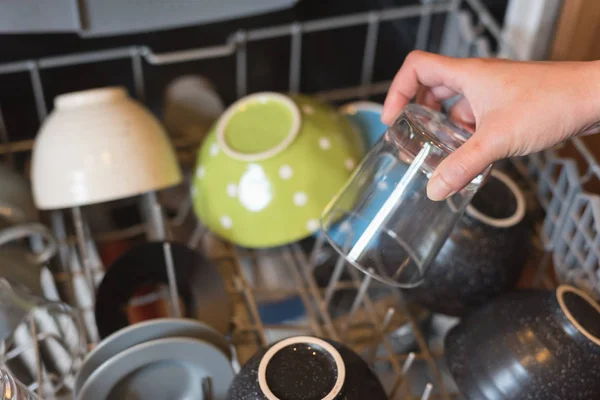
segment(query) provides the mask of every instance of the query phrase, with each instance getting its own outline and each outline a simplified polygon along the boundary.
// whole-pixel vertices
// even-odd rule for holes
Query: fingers
[[[382,114],[382,121],[387,124],[391,124],[396,116],[417,94],[421,85],[431,88],[442,87],[455,92],[461,92],[461,85],[463,73],[459,67],[461,60],[419,51],[413,51],[407,57],[403,65],[397,73],[390,87],[384,106]]]
[[[439,86],[431,88],[421,85],[415,97],[415,102],[418,104],[424,105],[432,109],[437,111],[441,111],[442,107],[442,102],[447,99],[452,98],[460,93],[442,86]]]
[[[492,163],[502,158],[504,158],[508,151],[507,147],[508,143],[502,136],[494,136],[492,131],[487,131],[483,127],[460,147],[446,158],[436,169],[429,181],[427,188],[427,195],[431,200],[436,201],[442,200],[454,194],[466,186]]]
[[[454,104],[450,110],[449,115],[452,120],[458,122],[462,125],[467,127],[473,131],[476,121],[472,108],[467,98],[463,97],[455,104]]]

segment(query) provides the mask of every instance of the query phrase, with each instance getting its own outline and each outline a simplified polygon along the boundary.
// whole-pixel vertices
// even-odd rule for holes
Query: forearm
[[[572,85],[578,90],[582,93],[574,98],[573,111],[580,124],[579,130],[572,133],[575,135],[586,135],[600,133],[600,61],[591,61],[578,63],[581,66],[577,70],[578,77],[574,78],[575,81]]]

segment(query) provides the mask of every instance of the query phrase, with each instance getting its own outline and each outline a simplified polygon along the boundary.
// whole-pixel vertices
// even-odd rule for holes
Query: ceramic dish
[[[194,208],[198,216],[213,232],[238,245],[255,248],[281,245],[307,237],[319,229],[319,217],[323,209],[348,178],[364,154],[364,142],[357,130],[333,108],[308,97],[299,95],[287,96],[275,93],[259,93],[244,98],[230,106],[209,133],[199,152],[193,185]]]
[[[223,400],[234,377],[234,373],[229,360],[220,350],[208,343],[196,339],[182,338],[165,338],[139,344],[124,351],[108,360],[89,377],[77,398],[81,400],[128,399],[177,399],[206,398],[198,395],[203,393],[202,384],[203,378],[208,377],[212,379],[212,392],[214,400]]]
[[[600,305],[583,291],[567,285],[561,285],[555,290],[523,290],[501,296],[468,314],[445,338],[445,359],[462,395],[469,400],[547,400],[553,399],[588,400],[599,399],[600,392]]]
[[[130,325],[131,321],[127,309],[129,302],[143,288],[168,287],[168,278],[164,259],[162,242],[149,242],[134,247],[121,256],[108,270],[97,291],[95,311],[97,324],[100,336],[104,338],[120,329]],[[171,242],[171,246],[178,291],[182,305],[183,314],[206,323],[222,333],[227,333],[229,329],[231,309],[230,300],[216,267],[198,253],[181,244]]]
[[[110,201],[172,186],[180,182],[182,178],[177,162],[175,152],[158,120],[138,103],[130,98],[124,88],[112,87],[64,94],[55,98],[55,108],[44,122],[36,138],[32,152],[32,179],[34,199],[39,209],[57,209]]]
[[[462,316],[469,310],[484,304],[493,297],[510,290],[517,284],[529,254],[532,229],[531,222],[525,215],[526,205],[525,196],[516,183],[507,174],[493,169],[486,183],[475,196],[428,269],[422,284],[414,288],[403,290],[406,300],[423,306],[434,312],[455,316]]]
[[[228,400],[276,400],[280,399],[311,400],[315,399],[330,400],[336,399],[359,400],[365,399],[384,400],[387,396],[378,378],[363,359],[348,347],[336,342],[309,336],[297,336],[280,341],[254,355],[243,367],[235,379],[229,391]]]
[[[383,107],[381,104],[371,102],[362,101],[358,102],[354,102],[343,105],[340,109],[340,112],[357,127],[366,142],[367,148],[372,148],[375,144],[385,132],[387,128],[387,126],[381,122],[381,115]]]
[[[91,374],[106,361],[125,350],[142,343],[159,339],[175,337],[184,337],[202,340],[215,346],[220,350],[230,359],[231,354],[228,342],[225,338],[208,325],[201,322],[189,319],[169,319],[158,319],[140,323],[123,329],[111,335],[98,344],[87,356],[76,377],[74,392],[75,396],[77,395]]]

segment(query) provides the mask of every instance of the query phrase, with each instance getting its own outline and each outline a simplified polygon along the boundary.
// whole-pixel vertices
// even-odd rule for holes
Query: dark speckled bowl
[[[359,400],[365,399],[376,400],[386,400],[387,396],[377,377],[362,358],[345,346],[333,341],[306,336],[299,336],[285,339],[257,353],[244,365],[234,381],[228,393],[228,400],[326,400],[336,399]]]
[[[501,296],[469,314],[447,335],[445,342],[447,363],[460,391],[468,400],[600,400],[600,306],[590,297],[572,286],[562,285],[556,291],[540,290],[519,291]]]
[[[403,290],[406,299],[435,312],[455,316],[461,316],[468,310],[478,306],[495,296],[512,289],[516,284],[525,265],[530,244],[531,224],[525,216],[526,205],[523,193],[512,179],[502,172],[493,170],[486,184],[480,188],[464,215],[460,219],[449,237],[426,272],[423,283],[417,287]]]

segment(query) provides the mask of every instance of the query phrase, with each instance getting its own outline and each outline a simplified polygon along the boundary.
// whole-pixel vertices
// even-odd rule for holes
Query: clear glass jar
[[[405,108],[401,116],[394,122],[371,150],[345,186],[324,211],[321,224],[329,243],[353,265],[364,272],[385,283],[401,287],[415,287],[422,281],[428,265],[434,258],[457,221],[489,172],[490,166],[465,188],[443,201],[436,202],[429,200],[426,194],[427,183],[439,163],[460,146],[470,137],[470,133],[448,119],[445,115],[420,105],[412,104]]]

